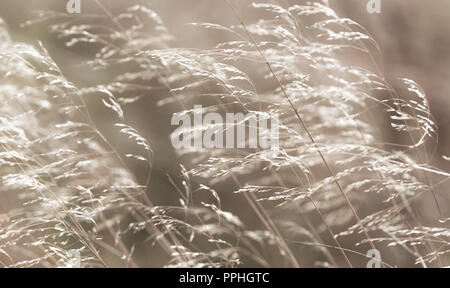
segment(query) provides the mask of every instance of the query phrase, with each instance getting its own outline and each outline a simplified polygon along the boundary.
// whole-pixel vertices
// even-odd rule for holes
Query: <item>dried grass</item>
[[[47,22],[53,33],[66,40],[67,47],[93,42],[99,50],[88,64],[92,69],[113,71],[126,66],[107,83],[80,89],[66,79],[44,48],[12,43],[5,29],[0,30],[0,110],[0,210],[0,265],[8,267],[56,267],[73,265],[72,251],[80,252],[82,267],[141,266],[133,255],[140,234],[146,234],[146,242],[153,242],[169,256],[166,267],[312,266],[358,266],[367,249],[401,249],[416,259],[417,264],[443,266],[449,250],[449,231],[439,222],[445,222],[434,187],[445,183],[450,174],[429,165],[438,134],[424,91],[413,80],[403,79],[405,93],[397,93],[385,79],[377,59],[380,53],[376,42],[363,27],[349,19],[340,18],[324,1],[286,7],[271,3],[255,3],[251,9],[264,10],[268,17],[249,24],[235,11],[237,25],[229,27],[208,23],[195,23],[193,28],[225,31],[234,39],[205,50],[170,47],[173,38],[159,16],[147,7],[134,6],[114,16],[97,0],[104,14],[101,18],[84,15],[71,16],[44,11],[37,22]],[[179,206],[154,206],[147,193],[151,178],[153,151],[147,140],[127,123],[123,107],[146,97],[156,85],[164,87],[169,93],[158,105],[174,112],[191,114],[194,103],[209,103],[206,110],[220,113],[251,111],[267,117],[275,113],[280,115],[280,146],[276,150],[244,149],[189,149],[178,152],[187,169],[181,168],[181,179],[169,180],[172,192],[179,196]],[[85,98],[101,97],[103,104],[112,111],[111,126],[135,143],[141,153],[120,153],[94,124]],[[221,202],[225,194],[232,192],[246,203],[260,223],[247,223]],[[436,227],[424,227],[416,206],[427,194],[435,199]],[[147,164],[147,180],[140,184],[124,160],[127,156]],[[408,139],[405,143],[386,143],[382,138],[387,124]],[[353,60],[354,55],[364,56],[366,63]],[[191,135],[204,127],[192,127]],[[310,261],[303,256],[316,252]],[[384,262],[385,268],[399,264]],[[386,116],[385,122],[379,121],[380,115]]]

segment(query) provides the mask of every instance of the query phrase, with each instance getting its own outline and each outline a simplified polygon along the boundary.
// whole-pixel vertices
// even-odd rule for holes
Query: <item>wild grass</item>
[[[38,20],[31,20],[25,25],[45,24],[69,46],[92,45],[96,51],[87,64],[92,70],[109,72],[110,79],[93,87],[78,87],[67,79],[45,49],[13,42],[3,27],[0,31],[0,97],[3,104],[0,109],[0,265],[7,267],[71,267],[77,259],[73,253],[79,253],[82,267],[152,266],[136,255],[135,250],[167,255],[166,267],[240,267],[244,266],[283,267],[365,267],[367,249],[380,249],[383,267],[401,266],[390,253],[412,259],[422,267],[447,265],[450,240],[442,203],[446,199],[435,190],[445,184],[450,174],[431,165],[439,135],[425,93],[414,80],[402,79],[403,89],[394,89],[383,76],[381,52],[375,40],[364,28],[350,19],[339,17],[325,0],[290,6],[270,2],[254,3],[250,9],[263,16],[256,22],[247,22],[234,2],[226,2],[235,16],[235,25],[225,27],[216,23],[192,23],[193,29],[208,29],[228,33],[230,39],[207,49],[172,48],[170,33],[157,13],[145,6],[135,5],[115,15],[100,1],[96,1],[101,15],[72,15],[41,11]],[[214,149],[194,148],[177,151],[181,164],[179,176],[167,178],[168,190],[180,200],[172,205],[155,205],[149,195],[155,151],[144,137],[127,123],[126,107],[144,100],[161,87],[167,93],[154,109],[191,115],[195,104],[201,103],[207,112],[253,112],[267,118],[275,114],[280,115],[280,145],[275,149]],[[111,111],[107,122],[110,128],[133,142],[135,147],[118,148],[97,126],[90,103],[94,97]],[[431,198],[433,223],[425,224],[420,211],[421,204]],[[127,158],[144,163],[146,178],[140,179],[128,165]],[[194,127],[183,136],[194,137],[196,133],[215,127]],[[386,142],[385,131],[397,134],[398,143]]]

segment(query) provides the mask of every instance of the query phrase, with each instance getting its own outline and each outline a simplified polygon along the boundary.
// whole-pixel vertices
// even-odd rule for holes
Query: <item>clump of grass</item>
[[[40,21],[54,22],[49,29],[66,40],[69,47],[88,43],[96,47],[96,54],[87,64],[93,69],[111,71],[111,80],[92,87],[78,88],[67,80],[45,50],[12,43],[5,32],[0,33],[3,38],[0,57],[0,96],[5,104],[0,110],[2,212],[0,231],[0,264],[10,267],[72,265],[71,250],[80,252],[82,266],[141,266],[132,253],[140,245],[136,235],[143,234],[167,254],[167,267],[312,266],[359,266],[368,249],[404,251],[416,259],[416,264],[443,266],[449,243],[446,228],[424,226],[416,208],[426,194],[434,198],[436,224],[445,220],[434,188],[448,180],[449,174],[429,165],[438,132],[424,92],[413,80],[403,79],[405,90],[401,95],[387,82],[377,59],[381,58],[377,43],[365,29],[350,19],[340,18],[325,1],[287,7],[271,3],[255,3],[251,9],[263,10],[266,16],[253,23],[247,23],[232,3],[227,3],[236,17],[236,25],[227,27],[214,23],[193,23],[195,29],[205,28],[229,33],[233,39],[208,49],[170,48],[172,37],[159,16],[147,7],[135,5],[115,16],[100,1],[96,1],[103,16],[83,15],[71,16],[49,12],[40,15]],[[168,94],[158,105],[176,113],[192,113],[194,104],[202,103],[206,111],[254,113],[267,118],[274,114],[280,115],[280,145],[274,149],[213,149],[195,148],[178,151],[182,165],[180,179],[168,179],[172,192],[179,194],[179,205],[155,206],[147,193],[151,178],[153,152],[147,140],[127,124],[123,107],[136,102],[161,85]],[[101,97],[103,104],[115,114],[110,124],[140,147],[140,155],[120,153],[96,126],[85,101],[89,97]],[[147,177],[141,184],[124,160],[124,156],[146,163]],[[245,202],[251,213],[235,211],[223,204],[230,194]],[[400,143],[385,143],[382,132],[390,129],[408,139]],[[191,138],[199,131],[215,127],[193,127],[182,136]],[[399,265],[383,260],[384,267]]]
[[[142,188],[118,158],[114,150],[90,121],[89,113],[79,89],[65,79],[60,70],[42,47],[38,50],[28,45],[10,43],[2,44],[0,60],[1,77],[0,94],[3,102],[1,114],[1,184],[2,198],[1,237],[0,248],[8,258],[2,260],[2,265],[10,267],[22,267],[39,265],[50,266],[70,266],[74,260],[70,253],[80,253],[82,266],[107,265],[99,252],[99,247],[107,246],[100,235],[106,231],[110,233],[120,241],[120,231],[115,230],[130,211],[139,210]],[[116,254],[131,256],[123,243],[113,250]]]
[[[5,38],[0,51],[0,94],[4,103],[1,112],[1,150],[0,154],[2,203],[0,235],[1,265],[7,267],[72,267],[79,264],[84,267],[138,266],[133,255],[135,243],[126,239],[137,237],[137,233],[146,233],[150,243],[157,243],[169,256],[168,267],[182,266],[197,267],[237,266],[238,261],[235,246],[215,236],[227,234],[238,237],[237,229],[245,230],[241,221],[230,213],[220,210],[220,198],[217,205],[204,203],[199,207],[192,207],[193,193],[202,192],[217,195],[213,190],[203,186],[195,191],[173,187],[185,199],[180,207],[155,207],[146,194],[150,179],[140,185],[125,163],[124,156],[148,163],[149,176],[151,171],[152,150],[148,142],[133,128],[123,123],[124,115],[119,102],[110,91],[103,87],[79,89],[67,80],[42,46],[38,49],[22,44],[11,43],[5,30],[1,30]],[[96,127],[84,99],[102,96],[102,102],[117,115],[110,120],[118,131],[141,147],[142,155],[127,154],[122,156]],[[197,250],[183,242],[194,244],[199,237],[208,239],[212,247],[210,252]],[[191,225],[181,219],[190,215],[195,215]]]
[[[322,223],[314,234],[330,233],[348,265],[353,266],[334,231],[336,226],[356,224],[338,235],[361,234],[371,249],[377,248],[370,234],[377,232],[385,233],[393,227],[407,227],[420,224],[410,206],[423,194],[431,193],[436,201],[437,221],[442,217],[437,197],[430,182],[428,173],[445,176],[449,175],[433,168],[428,171],[429,151],[426,145],[437,140],[437,131],[424,93],[414,81],[405,78],[404,83],[410,95],[399,96],[386,81],[372,51],[379,52],[375,40],[355,22],[338,17],[330,7],[319,3],[307,6],[296,5],[284,8],[276,4],[253,4],[254,8],[266,10],[276,18],[260,19],[256,24],[248,24],[236,13],[237,21],[240,25],[228,27],[207,23],[194,24],[209,29],[217,29],[228,32],[237,38],[206,51],[190,50],[147,51],[148,56],[158,57],[193,76],[193,80],[186,85],[171,90],[181,98],[202,96],[215,99],[207,111],[231,111],[264,113],[281,115],[281,145],[277,151],[255,150],[242,151],[191,149],[185,152],[193,155],[194,165],[191,173],[212,184],[231,181],[237,186],[236,192],[244,195],[274,239],[279,239],[280,235],[271,214],[281,215],[278,222],[283,223],[289,213],[297,213],[299,219],[294,222],[301,227],[305,213],[319,213]],[[409,136],[409,144],[383,143],[375,117],[381,111],[387,112],[392,128]],[[358,53],[370,60],[366,65],[349,62],[348,53]],[[360,215],[358,203],[379,203],[373,207],[380,210]],[[259,92],[255,81],[272,80],[272,88]],[[266,210],[254,201],[272,202],[275,207],[273,213]],[[250,74],[239,68],[255,64],[259,72]],[[282,241],[278,243],[281,254],[289,258],[289,250]],[[194,127],[185,136],[191,136],[204,127]],[[419,251],[413,251],[413,255],[422,259]],[[295,267],[301,259],[290,260]],[[387,97],[381,98],[379,91],[386,93]],[[191,109],[182,113],[192,113]]]

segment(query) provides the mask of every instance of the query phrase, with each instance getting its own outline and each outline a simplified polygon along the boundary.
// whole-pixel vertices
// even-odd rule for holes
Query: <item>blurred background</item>
[[[446,171],[450,171],[450,162],[442,160],[442,155],[450,156],[450,98],[448,94],[450,90],[450,0],[381,0],[381,14],[369,14],[366,9],[367,0],[330,0],[330,4],[340,16],[353,19],[367,29],[380,46],[383,58],[378,60],[383,66],[387,80],[395,85],[398,77],[411,78],[421,85],[427,94],[431,109],[439,128],[439,141],[437,150],[432,161],[434,165]],[[37,10],[51,10],[65,13],[66,0],[1,0],[0,5],[0,18],[4,19],[14,40],[36,45],[40,40],[67,77],[78,86],[85,87],[105,82],[109,77],[108,72],[92,72],[79,64],[89,60],[92,52],[88,47],[80,47],[66,48],[62,40],[48,32],[47,25],[20,26],[26,21],[35,17],[31,13]],[[196,22],[210,22],[225,25],[239,24],[228,5],[222,0],[108,0],[102,2],[112,11],[118,11],[137,2],[146,4],[159,14],[174,37],[171,47],[208,48],[226,39],[229,35],[191,27],[185,24]],[[151,143],[155,153],[154,170],[149,193],[156,203],[168,204],[176,201],[176,194],[169,193],[170,189],[166,175],[179,176],[179,160],[169,143],[171,113],[163,108],[156,108],[156,102],[167,96],[167,91],[157,91],[135,104],[127,106],[125,114],[129,123],[140,131]],[[259,17],[249,7],[252,1],[240,0],[238,4],[242,14],[249,22]],[[82,13],[102,13],[92,0],[82,0]],[[447,201],[448,189],[441,185],[439,191],[441,200]],[[104,113],[100,109],[94,113],[99,122],[106,121]],[[305,3],[300,0],[280,0],[284,5]],[[239,204],[235,203],[231,197],[223,204],[234,203],[234,208],[239,211]],[[133,163],[136,174],[141,173],[141,167]],[[405,257],[404,265],[410,265],[413,260]],[[394,135],[384,135],[388,140]],[[150,265],[158,266],[157,260]],[[138,257],[146,257],[145,253]],[[160,262],[164,262],[163,255]],[[448,204],[443,206],[448,209]]]

